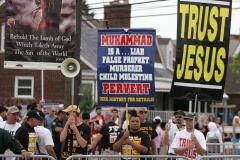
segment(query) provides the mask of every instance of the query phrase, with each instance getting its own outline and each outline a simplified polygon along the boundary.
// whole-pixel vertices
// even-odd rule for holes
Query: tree
[[[82,112],[86,112],[90,113],[93,109],[94,108],[93,104],[92,93],[92,89],[91,85],[89,85],[84,89],[83,94],[83,95],[80,99],[80,107],[79,107]]]
[[[83,4],[82,7],[82,14],[84,15],[88,15],[94,18],[95,14],[93,10],[90,14],[90,10],[91,10],[89,6],[86,1],[87,0],[83,0],[82,3]]]
[[[233,72],[237,74],[239,77],[240,79],[240,52],[236,55],[237,56],[233,58],[233,60],[232,64],[230,64],[231,67]],[[238,83],[240,83],[240,80],[237,80]]]

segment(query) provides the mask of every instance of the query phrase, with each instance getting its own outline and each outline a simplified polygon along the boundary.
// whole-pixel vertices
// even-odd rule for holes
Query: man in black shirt
[[[61,150],[62,142],[60,142],[60,135],[63,129],[63,123],[64,113],[61,109],[60,111],[59,109],[57,118],[52,121],[51,126],[52,130],[52,134],[54,145],[54,147],[53,148],[56,155],[58,159],[58,160],[62,159],[60,158],[61,156]]]
[[[96,137],[93,141],[91,145],[91,148],[95,148],[99,141],[101,141],[101,146],[102,148],[101,155],[118,155],[118,152],[115,152],[113,149],[113,144],[115,141],[117,137],[117,136],[120,132],[120,127],[116,124],[113,121],[113,117],[112,113],[108,112],[106,112],[104,117],[105,121],[106,124],[102,127],[100,131],[96,136]]]
[[[79,117],[80,113],[80,109],[75,105],[70,105],[68,108],[63,110],[67,115],[68,117],[68,119],[60,135],[60,140],[61,142],[65,141],[65,144],[62,156],[62,160],[66,159],[70,156],[72,155],[79,154],[86,155],[87,153],[87,148],[89,143],[90,145],[90,126],[82,122],[80,118]]]
[[[139,107],[137,110],[137,114],[140,118],[141,126],[140,125],[140,130],[148,134],[148,135],[150,139],[150,153],[154,155],[157,155],[157,150],[156,143],[154,138],[158,135],[153,124],[152,123],[147,121],[148,111],[147,113],[147,108],[145,107]]]
[[[34,155],[34,153],[36,149],[37,136],[35,131],[34,128],[35,127],[38,125],[39,121],[39,120],[43,120],[44,118],[40,116],[40,114],[38,110],[32,110],[28,112],[26,116],[27,120],[25,124],[24,122],[21,127],[16,131],[14,138],[16,138],[30,154],[30,155]]]
[[[150,145],[150,140],[148,135],[144,132],[140,130],[140,117],[136,115],[132,115],[129,120],[129,125],[130,129],[129,131],[121,132],[118,136],[113,146],[113,149],[116,151],[121,151],[121,154],[124,155],[148,155],[148,153]],[[146,158],[141,158],[141,160],[143,160]],[[128,158],[121,158],[124,159],[130,159]]]

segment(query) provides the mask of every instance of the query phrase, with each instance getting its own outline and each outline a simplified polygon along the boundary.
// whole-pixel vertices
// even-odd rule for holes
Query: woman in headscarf
[[[232,126],[237,126],[235,127],[240,126],[240,120],[238,116],[234,116],[232,124]],[[233,134],[231,141],[235,143],[235,142],[238,143],[239,143],[240,139],[240,133],[235,133],[235,137]],[[240,155],[240,149],[236,149],[235,152],[235,154]]]
[[[207,155],[218,155],[223,153],[222,138],[221,134],[220,133],[217,128],[217,126],[214,122],[210,122],[208,125],[209,132],[207,133],[206,140],[208,144],[207,152]],[[209,144],[210,143],[219,143],[219,145],[214,144],[214,145]]]

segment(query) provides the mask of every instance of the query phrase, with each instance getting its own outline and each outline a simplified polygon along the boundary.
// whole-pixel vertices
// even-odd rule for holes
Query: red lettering
[[[136,92],[142,94],[143,92],[141,84],[136,84]]]
[[[132,45],[132,35],[126,35],[126,45]]]
[[[102,84],[103,88],[103,94],[107,94],[107,92],[109,89],[109,84],[108,83],[104,83]]]
[[[134,35],[134,40],[133,45],[137,45],[138,44],[139,46],[140,42],[140,35]]]
[[[146,45],[146,38],[144,34],[142,37],[141,45]]]
[[[121,39],[121,45],[126,45],[125,40],[125,36],[122,36]]]
[[[112,36],[109,36],[109,42],[110,40],[109,45],[114,45],[115,41],[113,40],[115,40],[114,35],[110,35]]]
[[[147,35],[147,45],[152,45],[152,36],[151,35]]]
[[[109,40],[108,36],[102,35],[101,36],[101,43],[102,41],[101,45],[103,45],[101,46],[108,45],[108,38]]]
[[[116,35],[115,38],[115,45],[120,45],[121,44],[120,41],[120,35]]]
[[[102,86],[103,88],[102,93],[105,94],[130,94],[149,94],[150,84],[148,83],[103,83]]]
[[[110,91],[108,92],[113,93],[115,93],[116,89],[115,91],[115,83],[110,83]]]
[[[132,94],[136,93],[135,90],[135,84],[133,83],[134,84],[130,84],[130,94]]]
[[[124,83],[124,93],[130,93],[128,92],[129,86],[129,84],[128,83]]]
[[[119,83],[115,85],[117,85],[117,93],[123,93],[122,86],[122,85],[123,84]]]
[[[144,90],[144,94],[149,94],[150,84],[149,83],[145,83],[143,84],[142,85]]]

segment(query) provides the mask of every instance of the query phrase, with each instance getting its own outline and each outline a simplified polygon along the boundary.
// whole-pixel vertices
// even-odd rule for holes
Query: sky
[[[148,3],[142,4],[132,5],[131,20],[131,28],[152,28],[156,29],[156,34],[162,36],[160,37],[176,39],[177,27],[177,0],[160,1],[154,0],[129,0],[130,5],[131,4],[143,2],[150,2]],[[239,34],[240,32],[240,1],[238,0],[232,0],[232,9],[231,30],[231,34]],[[109,2],[113,2],[115,0],[87,0],[87,4],[89,4],[91,9],[92,8],[96,8],[93,10],[95,13],[95,17],[93,18],[100,19],[104,19],[104,14],[103,16],[104,11],[102,7],[109,4]],[[135,17],[137,16],[146,16],[144,17]],[[121,3],[124,0],[120,0]]]

